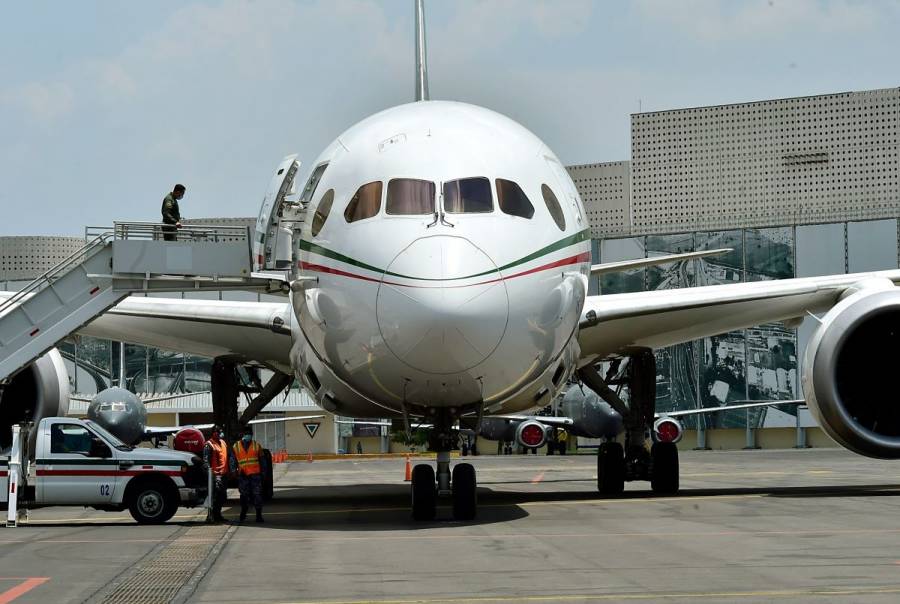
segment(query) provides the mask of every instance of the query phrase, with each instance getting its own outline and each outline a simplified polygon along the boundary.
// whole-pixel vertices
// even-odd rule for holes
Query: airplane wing
[[[290,368],[291,327],[293,314],[288,303],[271,303],[251,301],[228,301],[133,297],[126,299],[87,325],[78,330],[78,334],[151,346],[209,357],[232,356],[248,361],[256,361],[289,374]]]
[[[731,248],[721,248],[723,249],[708,250],[635,259],[611,262],[592,265],[590,271],[592,275],[597,275],[645,267],[718,255],[733,251]]]
[[[795,399],[793,400],[778,400],[759,402],[742,402],[720,406],[656,413],[655,418],[668,417],[680,417],[693,415],[715,413],[740,409],[768,407],[783,405],[806,405],[805,399]]]
[[[524,421],[533,420],[549,426],[560,427],[564,428],[574,424],[574,420],[568,417],[554,416],[517,415],[492,415],[488,417],[516,421]]]
[[[876,272],[822,277],[801,278],[621,294],[591,296],[587,298],[581,318],[578,338],[581,349],[580,365],[589,364],[599,359],[624,355],[632,348],[660,348],[734,330],[776,321],[800,319],[808,314],[826,311],[837,302],[841,295],[863,281],[871,279],[887,280],[895,284],[900,283],[900,269]]]
[[[212,428],[216,424],[210,423],[205,424],[191,424],[179,426],[146,426],[145,431],[145,438],[149,438],[167,436],[176,433],[185,428],[191,428],[199,430],[207,430]],[[247,424],[252,425],[300,420],[320,419],[327,416],[321,414],[320,415],[298,416],[268,418],[251,420]]]

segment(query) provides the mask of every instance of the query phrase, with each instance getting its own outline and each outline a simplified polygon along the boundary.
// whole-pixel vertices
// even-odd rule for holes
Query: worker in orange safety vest
[[[256,511],[256,522],[260,523],[264,522],[262,514],[262,472],[265,461],[262,446],[252,438],[252,428],[245,427],[241,440],[233,444],[232,470],[237,472],[241,507],[240,522],[245,521],[251,497]]]
[[[212,428],[212,434],[205,444],[203,454],[204,461],[213,475],[213,487],[211,513],[212,512],[212,521],[221,522],[225,520],[221,511],[227,497],[227,475],[229,471],[229,451],[227,443],[224,439],[224,433],[221,427],[217,425]]]

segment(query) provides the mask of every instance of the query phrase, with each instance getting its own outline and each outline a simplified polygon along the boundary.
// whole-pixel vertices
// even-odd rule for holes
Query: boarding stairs
[[[175,241],[164,241],[163,225],[152,223],[120,222],[109,228],[87,228],[85,245],[10,297],[0,300],[0,383],[26,366],[74,332],[128,296],[135,293],[232,290],[286,292],[288,284],[284,273],[254,273],[249,228],[242,226],[215,226],[187,225],[178,229]]]

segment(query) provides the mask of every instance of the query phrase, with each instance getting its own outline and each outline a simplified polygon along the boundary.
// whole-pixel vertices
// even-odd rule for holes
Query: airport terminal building
[[[898,268],[900,264],[900,88],[633,114],[631,118],[631,160],[568,167],[590,218],[594,263],[708,249],[732,248],[724,255],[607,275],[591,283],[591,293],[617,293]],[[657,352],[657,408],[662,411],[721,405],[738,400],[792,399],[800,397],[799,365],[814,322],[810,317],[800,325],[769,324],[675,346]],[[140,395],[181,394],[185,396],[147,405],[155,424],[198,421],[213,409],[208,394],[211,359],[145,347],[83,337],[60,347],[69,367],[72,392],[88,396],[112,384],[122,383]],[[387,451],[391,444],[385,428],[336,423],[329,417],[261,435],[271,447],[297,453],[363,449],[367,453]],[[0,237],[0,289],[17,289],[79,248],[85,241],[76,237]],[[798,424],[812,425],[808,413],[789,407],[710,415],[699,428],[774,428],[757,431],[760,439]],[[294,390],[287,398],[274,400],[266,410],[286,414],[308,414],[319,411],[304,393]],[[284,299],[260,294],[226,292],[183,296],[234,299]],[[254,218],[201,221],[251,225]],[[710,434],[712,447],[724,445]]]

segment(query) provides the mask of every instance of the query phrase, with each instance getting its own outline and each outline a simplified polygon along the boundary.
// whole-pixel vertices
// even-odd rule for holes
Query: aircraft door
[[[279,226],[279,218],[281,217],[285,198],[295,192],[295,179],[300,166],[296,155],[289,155],[282,160],[271,180],[262,203],[253,235],[253,262],[254,270],[282,270],[289,267],[282,265],[286,262],[290,264],[290,231],[282,232]],[[285,249],[285,245],[287,250],[286,259],[277,251]]]
[[[55,423],[50,426],[50,451],[46,458],[37,460],[36,475],[40,500],[50,503],[71,503],[100,504],[110,502],[116,487],[120,469],[113,448],[83,425],[75,423]]]

